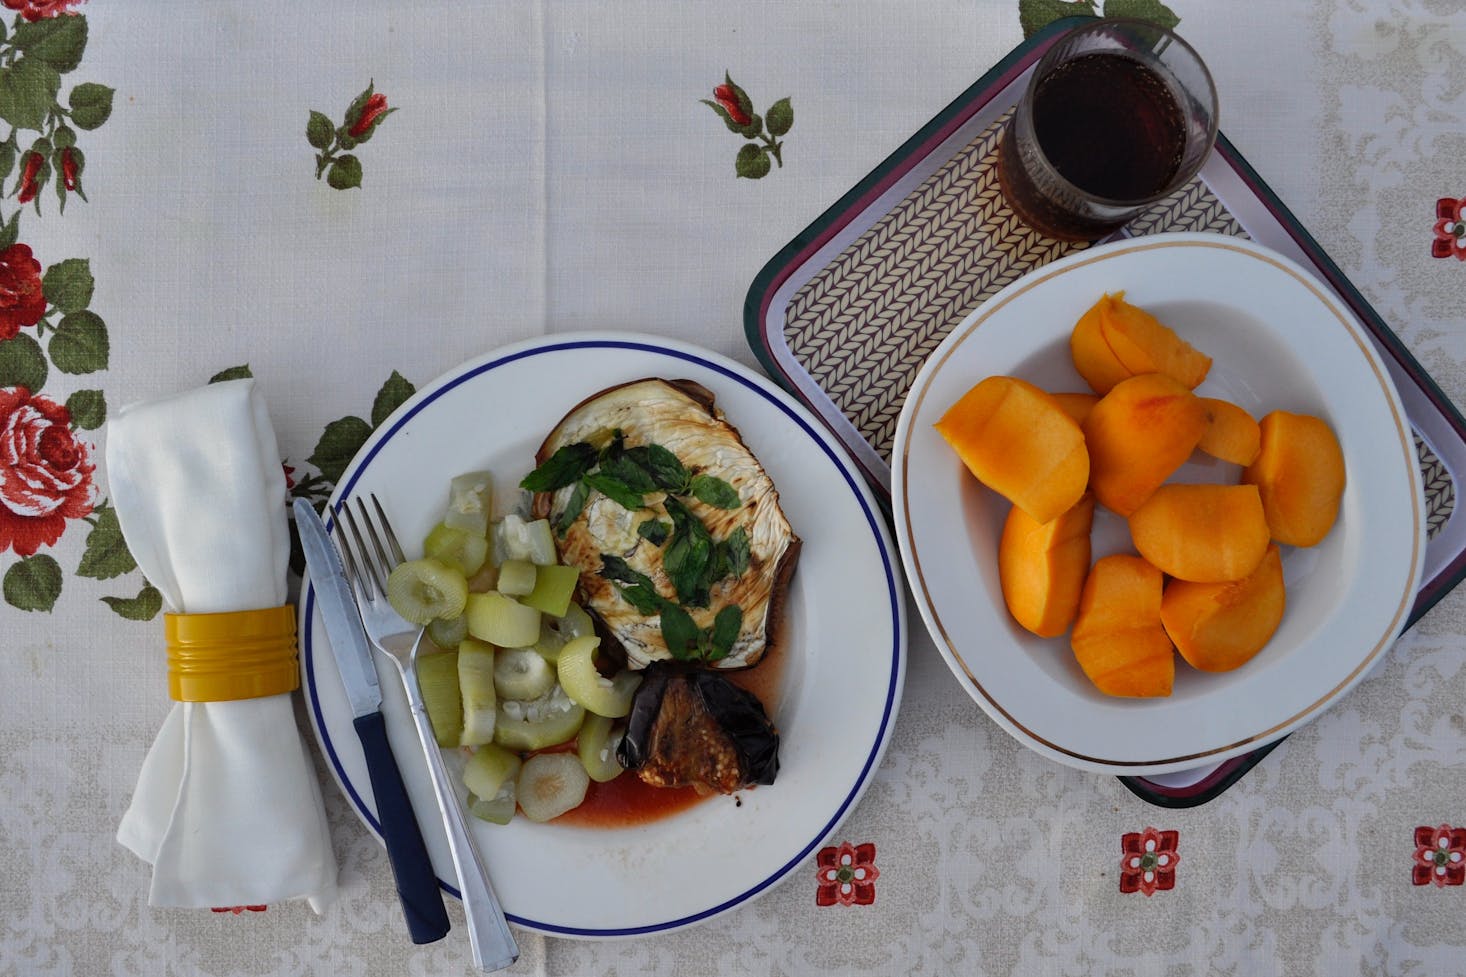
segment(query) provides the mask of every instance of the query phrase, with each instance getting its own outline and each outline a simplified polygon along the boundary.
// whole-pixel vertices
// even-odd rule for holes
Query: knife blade
[[[353,714],[353,724],[363,749],[382,835],[412,941],[416,944],[436,942],[451,929],[439,886],[416,817],[387,737],[385,722],[380,710],[381,692],[372,651],[339,554],[322,520],[308,501],[298,498],[294,503],[295,521],[310,573],[309,587],[315,596]]]

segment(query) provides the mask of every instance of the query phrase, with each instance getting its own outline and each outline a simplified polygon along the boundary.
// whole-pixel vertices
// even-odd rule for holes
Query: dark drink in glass
[[[1109,234],[1151,204],[1175,191],[1194,176],[1210,151],[1216,132],[1216,99],[1210,76],[1193,50],[1171,32],[1144,22],[1107,20],[1084,26],[1059,39],[1037,66],[1027,92],[1015,110],[999,150],[998,173],[1004,196],[1021,220],[1048,236],[1069,240],[1093,240]]]

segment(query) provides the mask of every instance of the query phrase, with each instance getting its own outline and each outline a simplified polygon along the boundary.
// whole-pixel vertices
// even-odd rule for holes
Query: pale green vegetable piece
[[[569,741],[578,731],[586,715],[584,708],[569,698],[560,687],[555,686],[550,692],[533,701],[501,700],[496,721],[495,742],[507,749],[521,751],[539,750]]]
[[[506,699],[533,700],[551,691],[556,681],[556,672],[534,648],[505,648],[499,651],[493,664],[493,681],[499,696]]]
[[[463,714],[459,746],[477,746],[490,743],[493,738],[497,712],[497,700],[495,682],[495,653],[492,646],[472,638],[466,638],[458,645],[458,674]]]
[[[624,733],[621,729],[613,732],[613,720],[607,717],[596,715],[589,715],[577,735],[577,754],[588,776],[595,782],[606,782],[614,779],[624,771],[616,755],[617,746]]]
[[[492,510],[493,482],[491,473],[486,471],[464,473],[452,479],[449,488],[449,499],[443,522],[453,528],[463,530],[482,538],[486,537]]]
[[[418,681],[428,716],[433,727],[436,741],[440,747],[456,747],[459,743],[462,730],[462,705],[458,674],[458,654],[456,650],[420,656],[417,663]]]
[[[508,780],[491,800],[475,796],[470,797],[469,811],[472,815],[485,821],[501,825],[508,824],[512,819],[516,809],[516,781]]]
[[[584,800],[589,784],[589,778],[577,757],[567,753],[537,754],[525,762],[519,774],[516,793],[520,808],[529,819],[539,822],[549,821],[580,805]]]
[[[539,639],[541,614],[537,609],[521,604],[508,595],[492,591],[487,593],[467,595],[465,614],[470,635],[479,639],[501,647],[530,647]]]
[[[557,565],[539,566],[532,591],[522,598],[522,602],[554,617],[559,617],[566,614],[579,579],[579,570],[575,566]]]
[[[594,623],[589,614],[578,604],[571,602],[563,615],[559,617],[545,617],[542,621],[540,638],[533,647],[551,664],[556,664],[561,649],[566,642],[574,638],[595,634]]]
[[[450,619],[439,618],[430,623],[427,629],[429,638],[440,648],[446,650],[454,650],[468,635],[466,618],[461,615]]]
[[[507,559],[527,560],[538,565],[550,565],[557,562],[553,532],[547,519],[542,519],[529,522],[511,512],[493,526],[493,558],[500,563]]]
[[[529,594],[535,589],[537,577],[537,567],[527,560],[509,559],[500,564],[497,588],[500,592],[518,597],[522,597]]]
[[[387,595],[389,603],[403,618],[412,623],[425,626],[435,619],[456,617],[463,612],[468,594],[466,579],[462,573],[433,559],[423,558],[402,563],[392,570],[387,582]]]
[[[440,522],[428,535],[424,542],[424,555],[459,571],[466,577],[474,576],[484,565],[487,560],[489,544],[486,538]]]
[[[634,691],[640,683],[641,675],[624,670],[611,680],[601,676],[594,663],[594,655],[601,639],[594,636],[574,638],[562,648],[556,665],[560,685],[568,696],[594,714],[611,718],[621,718],[629,714]]]
[[[494,744],[487,744],[476,749],[465,765],[463,782],[474,795],[488,799],[496,797],[505,783],[513,783],[522,765],[519,756]]]

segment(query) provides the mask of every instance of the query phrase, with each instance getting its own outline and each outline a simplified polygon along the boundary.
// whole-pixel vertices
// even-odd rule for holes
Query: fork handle
[[[413,669],[403,676],[410,708],[427,760],[459,882],[474,964],[479,970],[494,971],[509,967],[519,958],[519,950],[468,829],[462,806],[444,763]]]
[[[412,806],[390,747],[382,714],[376,710],[356,718],[354,726],[363,749],[383,838],[411,939],[414,944],[432,943],[443,938],[451,927],[442,898],[442,894]]]

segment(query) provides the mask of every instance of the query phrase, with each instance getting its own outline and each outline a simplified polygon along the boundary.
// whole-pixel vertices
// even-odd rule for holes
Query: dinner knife
[[[380,687],[371,648],[337,550],[321,518],[307,500],[297,499],[294,504],[295,520],[318,604],[354,718],[353,723],[365,756],[381,830],[411,938],[416,945],[442,940],[450,928],[440,888],[406,789],[388,741],[382,712]]]

